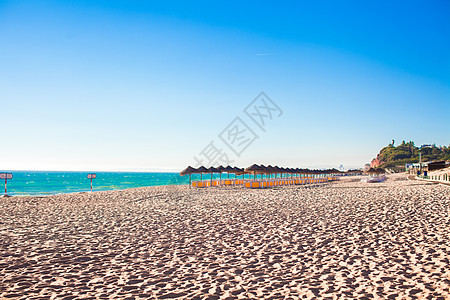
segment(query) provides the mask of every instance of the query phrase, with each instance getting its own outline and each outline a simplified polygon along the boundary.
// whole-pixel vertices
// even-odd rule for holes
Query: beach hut
[[[191,187],[191,174],[199,173],[200,172],[196,169],[190,166],[187,167],[187,168],[180,172],[180,176],[190,175],[189,176],[189,187]]]

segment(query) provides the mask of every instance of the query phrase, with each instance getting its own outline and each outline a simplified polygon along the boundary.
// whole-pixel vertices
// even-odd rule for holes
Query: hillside
[[[424,162],[435,160],[450,160],[450,145],[437,147],[436,145],[432,145],[420,148],[415,146],[414,142],[411,141],[407,143],[404,140],[401,144],[395,147],[392,143],[382,149],[376,157],[371,162],[371,166],[374,167],[390,168],[398,166],[403,168],[406,163],[415,163],[419,162],[419,151],[421,154],[423,163]]]

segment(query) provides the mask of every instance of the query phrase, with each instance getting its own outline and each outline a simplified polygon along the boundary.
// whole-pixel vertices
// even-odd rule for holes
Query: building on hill
[[[443,169],[449,166],[449,165],[450,164],[443,160],[439,161],[431,161],[420,164],[421,163],[407,164],[405,166],[407,170],[410,174],[428,176],[428,172]]]

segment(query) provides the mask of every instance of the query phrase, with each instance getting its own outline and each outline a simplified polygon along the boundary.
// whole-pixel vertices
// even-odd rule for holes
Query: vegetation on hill
[[[426,147],[416,147],[413,141],[407,143],[404,141],[399,145],[395,147],[393,140],[392,143],[387,146],[382,148],[376,159],[372,160],[372,165],[378,166],[384,168],[390,168],[398,166],[403,166],[407,163],[419,163],[419,153],[421,153],[422,161],[423,162],[439,160],[450,160],[450,146],[442,146],[438,147],[434,144]]]

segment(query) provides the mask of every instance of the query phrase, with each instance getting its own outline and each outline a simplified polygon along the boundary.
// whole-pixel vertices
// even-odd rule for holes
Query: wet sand
[[[189,189],[185,187],[154,187],[117,191],[62,195],[47,197],[22,197],[0,198],[0,298],[25,299],[169,299],[177,298],[194,299],[307,299],[314,298],[339,299],[450,299],[450,187],[441,185],[407,180],[405,175],[393,175],[385,183],[364,183],[350,177],[343,181],[309,187],[299,186],[257,190],[230,188]]]

